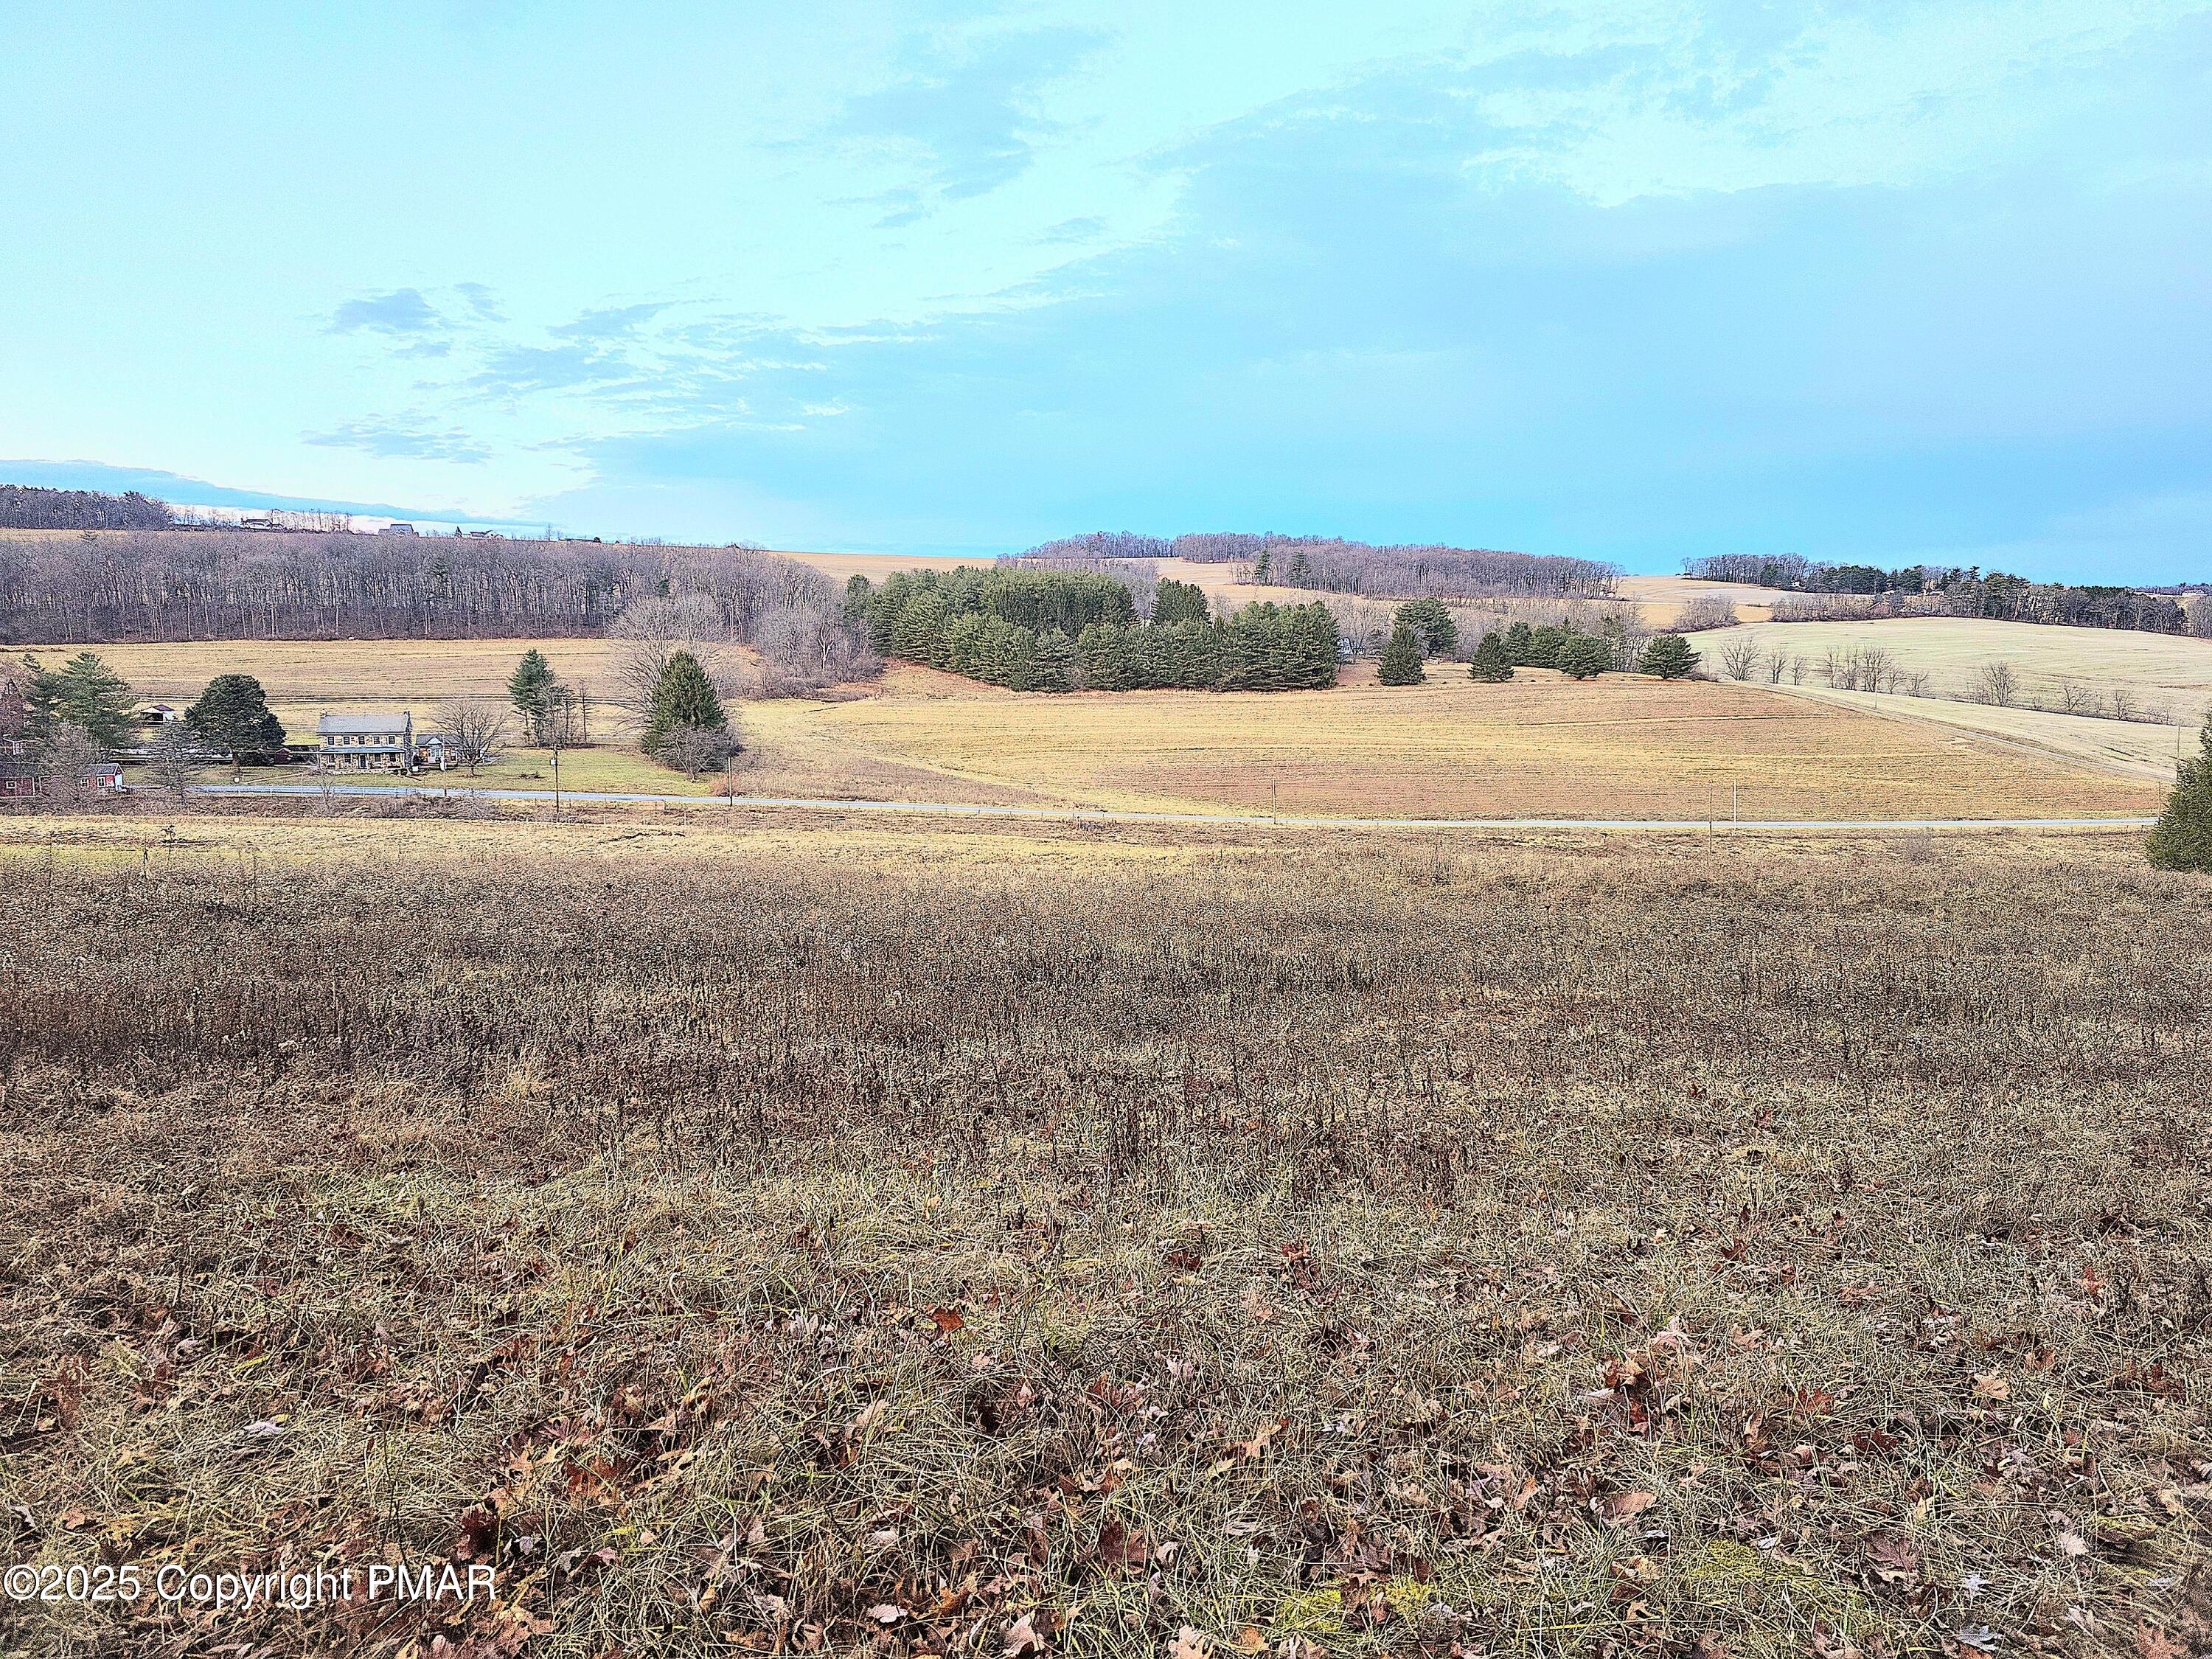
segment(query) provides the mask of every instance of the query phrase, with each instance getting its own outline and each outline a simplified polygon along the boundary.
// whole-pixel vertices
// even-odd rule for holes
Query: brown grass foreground
[[[1380,836],[1180,845],[1158,834],[661,836],[422,825],[380,860],[329,826],[284,859],[195,823],[177,847],[116,856],[106,827],[0,866],[0,1142],[12,1172],[0,1218],[0,1519],[13,1561],[251,1569],[425,1559],[497,1564],[497,1601],[234,1612],[0,1603],[7,1652],[649,1652],[1122,1653],[1194,1652],[1954,1652],[2183,1653],[2212,1638],[2204,1359],[2212,1323],[2207,889],[2142,869],[2132,842],[1924,841],[1887,860],[1872,843],[1560,842],[1534,849]]]

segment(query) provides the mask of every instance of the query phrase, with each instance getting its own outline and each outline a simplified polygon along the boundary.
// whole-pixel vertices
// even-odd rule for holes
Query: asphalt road
[[[1303,817],[1249,814],[1170,812],[925,802],[737,796],[733,801],[719,797],[563,790],[562,803],[653,804],[728,810],[732,807],[1109,823],[1259,825],[1285,828],[1389,829],[1691,830],[1723,825],[1743,830],[1886,830],[1905,829],[1997,829],[2148,828],[2151,817],[2092,818],[1930,818],[1801,820],[1526,818]],[[327,793],[349,798],[404,794],[429,798],[473,794],[486,799],[551,802],[552,790],[466,789],[436,787],[333,784]],[[204,786],[199,793],[217,796],[318,796],[325,791],[318,785],[233,784]]]

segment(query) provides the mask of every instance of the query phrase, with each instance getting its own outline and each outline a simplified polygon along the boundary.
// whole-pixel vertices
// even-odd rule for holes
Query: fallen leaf
[[[848,1421],[845,1426],[847,1434],[856,1437],[864,1433],[882,1419],[888,1411],[889,1401],[879,1400],[870,1404]]]
[[[964,1319],[957,1310],[947,1306],[937,1306],[929,1310],[927,1316],[940,1332],[948,1334],[964,1328]]]
[[[2142,1659],[2186,1659],[2186,1650],[2179,1642],[2140,1620],[2135,1632],[2136,1644]]]
[[[1125,1527],[1119,1520],[1109,1519],[1101,1528],[1097,1547],[1097,1558],[1110,1571],[1140,1571],[1145,1565],[1150,1553],[1147,1541],[1142,1530]]]
[[[1207,1659],[1208,1645],[1204,1636],[1193,1626],[1182,1626],[1168,1649],[1168,1659]]]
[[[1248,1656],[1259,1654],[1266,1649],[1266,1638],[1257,1626],[1248,1624],[1241,1628],[1232,1645],[1237,1652]]]
[[[1613,1524],[1621,1524],[1651,1506],[1656,1500],[1655,1492],[1642,1491],[1632,1491],[1607,1496],[1596,1501],[1603,1517]]]
[[[1973,1379],[1972,1391],[1975,1398],[1996,1401],[2002,1401],[2008,1399],[2011,1390],[2008,1382],[1998,1372],[1976,1374]]]
[[[894,1605],[884,1603],[870,1607],[868,1616],[872,1620],[887,1627],[896,1624],[903,1615],[902,1609]]]

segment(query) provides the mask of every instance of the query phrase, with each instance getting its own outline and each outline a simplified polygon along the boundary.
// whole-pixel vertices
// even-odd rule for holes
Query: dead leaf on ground
[[[1597,1501],[1600,1511],[1607,1521],[1616,1525],[1622,1524],[1651,1506],[1656,1500],[1655,1492],[1643,1491],[1633,1491],[1607,1495]]]

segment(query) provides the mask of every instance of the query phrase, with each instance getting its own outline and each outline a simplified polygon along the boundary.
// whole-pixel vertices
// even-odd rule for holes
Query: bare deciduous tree
[[[2009,661],[1999,660],[1984,665],[1977,672],[1973,684],[1973,697],[1976,702],[2000,708],[2010,708],[2018,701],[2020,684],[2017,673]]]
[[[58,726],[40,750],[37,762],[37,784],[41,794],[68,805],[81,805],[98,798],[100,769],[108,763],[107,753],[101,744],[82,728],[65,722]]]
[[[1691,598],[1680,609],[1668,629],[1674,632],[1701,632],[1732,628],[1738,625],[1741,620],[1736,605],[1727,597],[1716,593],[1699,593]]]
[[[457,697],[441,704],[434,727],[447,754],[465,767],[471,778],[477,775],[479,768],[492,759],[507,731],[507,709],[501,703],[488,699]]]
[[[1720,655],[1723,669],[1729,678],[1741,682],[1748,681],[1756,669],[1761,657],[1761,643],[1756,635],[1747,634],[1743,637],[1727,641],[1721,647]]]
[[[165,721],[147,744],[148,771],[156,786],[173,794],[181,802],[190,795],[195,771],[209,759],[183,720]]]

